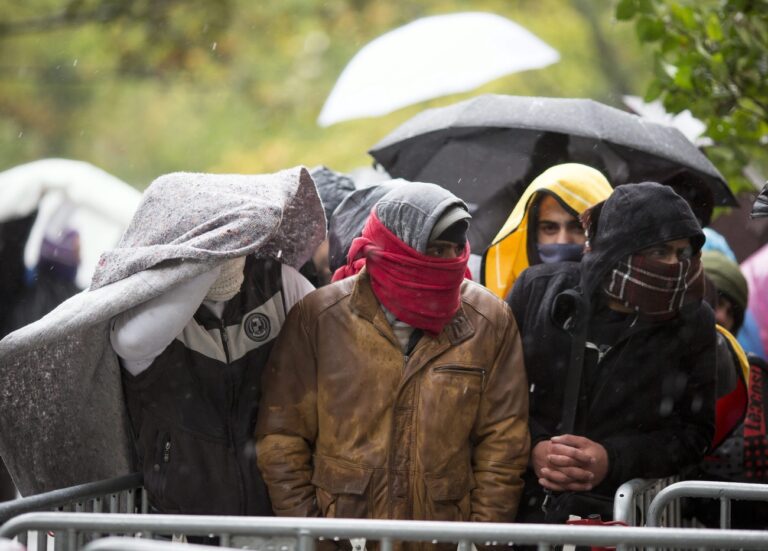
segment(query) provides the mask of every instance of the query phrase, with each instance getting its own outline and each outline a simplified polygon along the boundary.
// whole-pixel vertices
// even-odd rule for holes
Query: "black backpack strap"
[[[560,434],[572,433],[574,429],[579,402],[579,397],[584,364],[584,354],[586,345],[590,306],[588,301],[578,289],[564,291],[555,297],[550,315],[554,323],[571,335],[571,344],[569,364],[566,376],[561,420],[558,426]],[[540,508],[546,515],[552,498],[552,491],[544,489],[545,496]]]
[[[574,429],[579,400],[584,364],[584,357],[587,335],[590,310],[589,300],[577,289],[564,291],[555,298],[551,314],[553,321],[571,335],[570,359],[566,376],[561,420],[558,428],[560,433],[572,433]]]

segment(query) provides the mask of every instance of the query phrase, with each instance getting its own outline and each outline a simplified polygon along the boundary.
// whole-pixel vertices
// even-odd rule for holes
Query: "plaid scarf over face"
[[[607,296],[616,300],[647,318],[655,320],[673,319],[684,305],[700,301],[704,292],[703,268],[700,259],[700,252],[691,258],[671,264],[656,261],[637,254],[631,255],[620,262],[613,268],[606,278],[603,289]]]

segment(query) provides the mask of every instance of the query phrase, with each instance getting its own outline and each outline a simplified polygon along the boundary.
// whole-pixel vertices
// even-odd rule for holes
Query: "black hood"
[[[581,261],[581,282],[584,293],[589,296],[599,287],[600,283],[611,268],[628,255],[658,243],[689,237],[695,254],[703,246],[705,238],[700,226],[688,203],[668,186],[650,182],[618,186],[607,200],[595,207],[600,210],[596,224],[592,226],[592,233],[588,236],[590,248]]]
[[[349,176],[332,170],[322,165],[312,169],[310,173],[316,185],[320,198],[322,202],[328,224],[330,224],[331,217],[334,211],[349,194],[355,191],[356,188],[354,182]]]

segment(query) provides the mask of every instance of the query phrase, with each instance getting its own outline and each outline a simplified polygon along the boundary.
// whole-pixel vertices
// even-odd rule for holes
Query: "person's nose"
[[[570,244],[574,243],[573,236],[568,232],[567,228],[561,227],[558,232],[556,237],[555,244]]]

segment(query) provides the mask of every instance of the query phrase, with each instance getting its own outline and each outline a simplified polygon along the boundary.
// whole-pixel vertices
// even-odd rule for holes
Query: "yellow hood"
[[[483,277],[486,287],[503,299],[509,293],[517,276],[529,266],[527,246],[528,219],[530,208],[534,203],[533,199],[543,191],[555,195],[576,212],[580,213],[597,203],[608,198],[613,189],[606,178],[597,170],[585,165],[574,163],[568,163],[551,167],[538,176],[526,189],[504,225],[484,254],[483,265]]]
[[[749,374],[750,366],[749,361],[743,348],[734,335],[722,326],[718,324],[716,326],[716,330],[725,337],[728,342],[731,351],[734,358],[738,364],[739,369],[739,373],[744,383],[748,388],[750,379]]]

